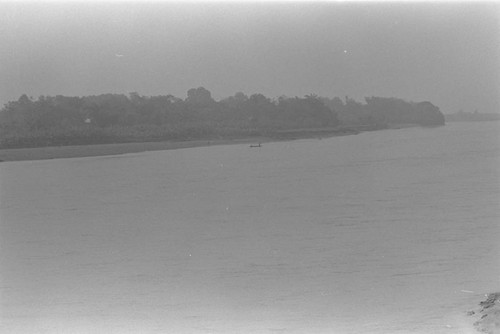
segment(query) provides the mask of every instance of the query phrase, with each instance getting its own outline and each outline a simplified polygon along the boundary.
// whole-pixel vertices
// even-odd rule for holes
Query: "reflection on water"
[[[498,262],[500,173],[499,168],[500,147],[498,123],[452,124],[441,128],[388,130],[327,139],[268,143],[257,149],[242,145],[219,146],[125,155],[120,160],[103,157],[2,163],[0,167],[1,196],[0,206],[1,332],[18,333],[380,333],[469,333],[463,315],[485,293],[499,289],[500,267]]]

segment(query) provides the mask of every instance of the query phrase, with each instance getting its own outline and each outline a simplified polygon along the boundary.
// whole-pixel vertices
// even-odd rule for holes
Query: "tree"
[[[207,107],[211,106],[216,102],[212,99],[211,95],[210,91],[209,91],[203,87],[198,87],[197,89],[193,88],[188,90],[187,95],[186,102],[197,107]]]

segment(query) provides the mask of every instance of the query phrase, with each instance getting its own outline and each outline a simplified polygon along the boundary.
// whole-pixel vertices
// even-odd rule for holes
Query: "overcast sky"
[[[431,2],[427,3],[289,3],[172,3],[152,2],[130,3],[96,2],[84,4],[61,2],[37,4],[26,2],[0,3],[0,104],[16,99],[24,93],[36,98],[41,95],[58,95],[77,96],[110,93],[138,92],[142,95],[172,94],[185,99],[188,88],[205,86],[216,100],[241,91],[247,94],[262,93],[269,97],[286,96],[301,96],[311,93],[330,97],[347,95],[360,101],[366,96],[398,97],[414,101],[428,100],[439,106],[444,113],[454,112],[461,108],[467,111],[500,112],[500,3]]]

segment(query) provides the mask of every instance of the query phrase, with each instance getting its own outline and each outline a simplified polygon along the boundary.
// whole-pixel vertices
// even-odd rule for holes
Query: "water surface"
[[[218,146],[111,156],[39,161],[5,162],[0,165],[0,331],[9,333],[471,333],[464,314],[484,293],[500,290],[499,242],[500,157],[499,122],[452,124],[435,129],[415,128],[370,132],[352,136],[270,143],[254,149],[244,145]]]

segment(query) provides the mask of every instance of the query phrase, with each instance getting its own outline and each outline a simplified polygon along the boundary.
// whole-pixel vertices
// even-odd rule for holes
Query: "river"
[[[265,143],[258,149],[242,144],[139,153],[111,156],[0,163],[0,333],[107,333],[472,333],[471,324],[465,313],[489,292],[500,291],[500,122],[480,123],[452,123],[440,128],[411,128],[370,132],[340,137]]]

